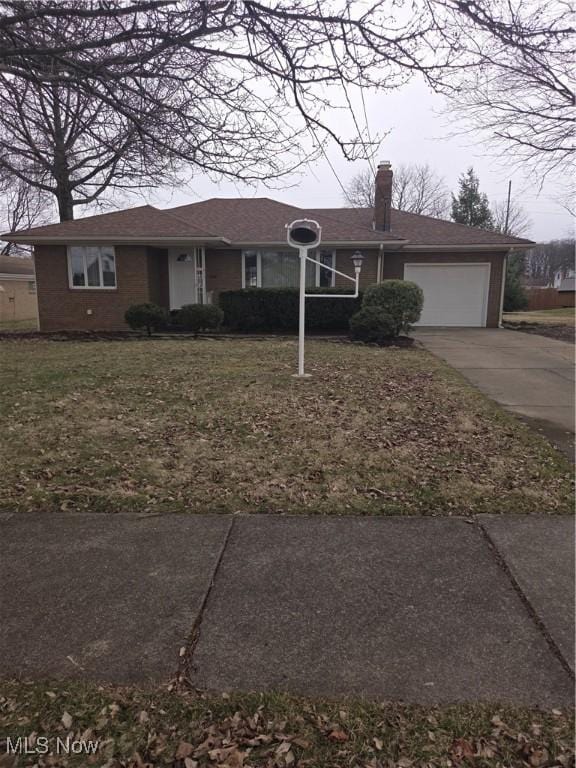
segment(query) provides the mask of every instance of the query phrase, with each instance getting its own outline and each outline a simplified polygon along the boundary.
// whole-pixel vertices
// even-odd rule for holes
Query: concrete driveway
[[[543,433],[571,458],[573,458],[574,436],[574,352],[571,344],[541,336],[503,329],[419,329],[413,334],[426,348],[458,370],[474,385],[501,405]]]

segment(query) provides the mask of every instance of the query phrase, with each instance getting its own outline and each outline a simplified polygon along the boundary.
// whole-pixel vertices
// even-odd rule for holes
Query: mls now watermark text
[[[13,755],[43,755],[51,753],[54,754],[85,754],[87,755],[96,754],[99,746],[99,740],[93,740],[74,739],[70,737],[61,737],[51,738],[47,736],[38,736],[36,737],[7,737],[4,744],[5,753]]]

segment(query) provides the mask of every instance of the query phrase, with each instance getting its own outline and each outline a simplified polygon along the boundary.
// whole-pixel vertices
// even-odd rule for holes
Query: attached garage
[[[424,305],[419,326],[430,326],[486,327],[487,323],[487,315],[490,280],[490,263],[405,263],[404,268],[404,279],[412,281],[421,287],[424,293]]]

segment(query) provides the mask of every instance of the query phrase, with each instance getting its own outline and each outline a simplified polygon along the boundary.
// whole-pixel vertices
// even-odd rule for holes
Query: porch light
[[[354,266],[355,273],[358,274],[360,273],[364,258],[364,256],[358,249],[350,256]]]

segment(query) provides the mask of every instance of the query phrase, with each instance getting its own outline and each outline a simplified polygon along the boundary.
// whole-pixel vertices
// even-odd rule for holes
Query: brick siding
[[[92,289],[70,289],[69,285],[66,246],[58,245],[40,245],[35,247],[35,258],[40,326],[41,331],[82,329],[87,330],[125,330],[124,314],[129,305],[150,301],[148,274],[147,251],[146,246],[120,245],[115,248],[116,258],[117,288],[112,290]]]
[[[212,294],[212,303],[218,304],[218,293],[221,291],[242,289],[242,251],[238,249],[212,249],[208,248],[205,255],[206,267],[206,289],[207,293]]]
[[[378,279],[378,256],[379,252],[377,249],[352,248],[348,249],[338,249],[336,252],[336,259],[335,268],[343,273],[354,277],[354,267],[350,257],[356,250],[360,250],[364,257],[361,271],[359,284],[361,289],[377,283]],[[335,287],[353,289],[353,283],[336,274],[335,281]]]
[[[168,249],[152,248],[147,248],[147,263],[149,286],[149,300],[157,305],[166,309],[170,308],[169,282]]]
[[[404,279],[404,265],[408,263],[475,263],[486,262],[490,263],[490,275],[487,312],[487,327],[498,328],[500,317],[501,290],[503,273],[504,253],[462,253],[446,254],[431,252],[414,253],[410,254],[404,253],[385,253],[383,257],[383,279]]]
[[[131,304],[152,301],[164,307],[169,307],[169,286],[167,250],[134,245],[116,245],[117,288],[113,290],[69,289],[66,247],[59,245],[40,245],[35,248],[40,328],[45,331],[75,329],[110,330],[125,330],[124,313]],[[440,263],[460,263],[489,262],[491,266],[487,318],[487,327],[498,327],[499,319],[503,257],[502,253],[468,253],[443,254],[434,252],[406,254],[385,251],[383,255],[383,279],[402,279],[404,275],[404,264],[421,262]],[[206,288],[216,304],[218,291],[242,288],[242,262],[240,249],[208,249],[206,251]],[[360,281],[361,289],[377,282],[378,250],[361,248],[364,258]],[[356,248],[336,250],[336,269],[353,277],[354,271],[350,257]],[[352,288],[352,283],[337,275],[335,285],[341,288]]]

